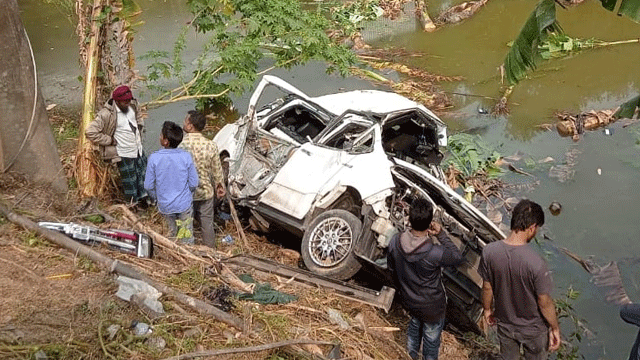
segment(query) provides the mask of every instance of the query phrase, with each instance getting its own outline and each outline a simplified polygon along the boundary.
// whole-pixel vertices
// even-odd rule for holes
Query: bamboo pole
[[[216,319],[241,331],[245,331],[243,320],[231,314],[229,314],[201,300],[191,297],[176,290],[143,274],[132,267],[117,260],[114,260],[58,232],[41,227],[32,221],[11,211],[4,204],[0,203],[0,214],[4,215],[8,220],[49,240],[73,252],[87,257],[93,261],[104,265],[112,272],[125,276],[143,281],[165,294],[172,297],[179,302],[192,308],[204,315],[212,316]]]
[[[83,197],[95,197],[99,192],[97,184],[99,184],[99,175],[95,165],[95,156],[92,148],[92,144],[86,139],[85,130],[94,117],[96,96],[96,81],[99,62],[99,50],[98,41],[102,27],[102,23],[98,18],[102,12],[105,0],[94,0],[91,18],[91,25],[90,40],[87,52],[88,53],[84,81],[83,109],[81,122],[79,128],[78,152],[77,161],[77,181]]]

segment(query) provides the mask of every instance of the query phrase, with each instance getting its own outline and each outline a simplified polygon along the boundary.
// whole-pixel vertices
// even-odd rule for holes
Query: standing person
[[[144,187],[157,201],[159,211],[163,214],[169,227],[171,236],[176,236],[182,242],[193,245],[193,220],[192,193],[198,185],[198,175],[191,156],[188,152],[177,148],[183,137],[183,129],[173,122],[166,121],[163,125],[160,137],[160,143],[163,148],[151,154],[147,167]]]
[[[636,304],[629,302],[621,306],[620,311],[620,315],[622,319],[626,322],[636,326],[640,327],[640,304]],[[632,347],[628,360],[640,360],[640,330],[636,337],[636,339]]]
[[[548,351],[556,351],[560,345],[560,332],[554,302],[550,295],[553,287],[552,279],[545,260],[528,244],[535,236],[538,230],[544,223],[544,213],[539,204],[528,200],[522,200],[514,208],[511,221],[511,232],[506,239],[488,244],[483,250],[480,266],[480,274],[483,279],[482,297],[485,319],[490,326],[497,322],[497,333],[500,346],[500,358],[509,360],[520,358],[522,346],[525,359],[547,359]]]
[[[433,205],[425,199],[417,199],[412,202],[409,215],[410,229],[401,234],[394,235],[390,243],[387,258],[387,264],[392,273],[402,305],[409,311],[411,318],[407,330],[407,348],[412,359],[418,359],[419,350],[422,343],[423,360],[437,359],[441,340],[441,335],[444,325],[446,309],[446,295],[442,280],[442,267],[460,264],[463,260],[461,253],[443,230],[440,224],[433,222]],[[441,245],[434,244],[430,236],[434,234]]]
[[[138,110],[136,102],[129,87],[123,84],[114,90],[111,97],[97,114],[95,119],[89,124],[85,132],[87,139],[91,141],[99,152],[103,160],[116,163],[119,170],[125,201],[137,204],[143,207],[147,206],[147,194],[144,188],[144,182],[147,159],[143,152],[142,139],[143,120]]]
[[[225,195],[225,190],[223,182],[223,174],[218,149],[214,141],[208,139],[201,133],[206,124],[206,119],[203,113],[199,111],[190,110],[185,118],[183,127],[185,135],[179,147],[187,151],[192,155],[198,174],[200,182],[194,193],[193,206],[195,219],[199,222],[202,229],[203,240],[204,244],[210,247],[215,247],[214,212],[215,203],[214,196],[221,198]]]

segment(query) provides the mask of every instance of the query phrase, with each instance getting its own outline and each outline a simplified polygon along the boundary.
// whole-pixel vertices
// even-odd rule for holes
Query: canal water
[[[582,111],[612,108],[638,94],[640,86],[637,70],[640,59],[640,44],[631,44],[585,51],[568,58],[540,63],[538,69],[516,87],[510,99],[510,115],[494,118],[478,110],[492,108],[493,101],[478,97],[451,95],[455,105],[452,113],[441,116],[452,132],[467,131],[478,134],[505,156],[516,154],[523,159],[515,163],[536,178],[510,173],[505,175],[508,181],[537,184],[533,190],[519,194],[546,206],[555,200],[563,205],[561,215],[553,216],[547,211],[544,233],[549,240],[541,239],[540,248],[547,258],[554,275],[556,297],[561,296],[569,286],[581,292],[573,306],[591,335],[584,334],[580,349],[586,359],[622,359],[627,357],[638,329],[625,323],[619,318],[617,308],[606,303],[603,295],[591,281],[588,273],[558,250],[560,246],[602,265],[612,261],[618,262],[626,288],[632,301],[640,301],[639,257],[640,253],[640,186],[640,126],[613,124],[611,136],[599,131],[587,132],[578,143],[536,126],[553,122],[553,113],[559,110]],[[411,64],[435,74],[465,77],[463,81],[441,84],[445,91],[497,98],[501,96],[498,69],[508,49],[508,44],[517,34],[536,4],[533,0],[492,0],[472,18],[460,24],[444,27],[432,33],[423,33],[416,29],[415,22],[408,20],[401,25],[374,23],[366,33],[369,42],[379,47],[394,46],[426,55],[411,60]],[[77,41],[73,33],[73,24],[61,11],[38,0],[19,0],[24,22],[33,45],[42,92],[48,104],[80,107],[82,83],[78,80]],[[610,41],[640,38],[640,25],[603,9],[596,0],[564,10],[558,7],[557,16],[566,33],[575,38],[593,38]],[[180,28],[190,20],[182,0],[140,0],[144,24],[138,28],[134,47],[138,57],[150,50],[172,50],[172,41]],[[365,80],[326,75],[322,64],[315,63],[308,66],[273,72],[311,95],[320,95],[343,90],[376,88]],[[182,121],[186,111],[194,106],[190,101],[166,106],[150,111],[145,146],[148,153],[158,148],[158,130],[164,120]],[[571,178],[563,182],[549,175],[549,167],[570,163]],[[432,16],[458,2],[431,0],[428,5]],[[187,53],[194,53],[205,39],[191,34]],[[235,99],[235,105],[241,113],[245,111],[249,93]],[[549,157],[553,159],[552,163],[527,166]],[[139,60],[136,69],[144,74],[146,62]],[[149,95],[138,90],[138,97],[145,101]]]

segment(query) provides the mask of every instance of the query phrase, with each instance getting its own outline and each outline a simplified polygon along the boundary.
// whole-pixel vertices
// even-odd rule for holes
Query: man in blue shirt
[[[160,137],[160,143],[163,148],[153,153],[149,158],[145,178],[144,187],[153,198],[157,199],[158,209],[164,216],[170,230],[171,236],[175,236],[182,242],[188,244],[194,244],[193,231],[193,192],[198,185],[199,181],[195,165],[189,152],[177,148],[183,138],[183,129],[173,122],[166,121],[163,125]]]

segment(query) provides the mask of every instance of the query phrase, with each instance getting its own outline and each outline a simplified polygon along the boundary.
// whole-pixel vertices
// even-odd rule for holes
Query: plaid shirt
[[[199,201],[213,198],[215,184],[223,184],[223,172],[217,146],[214,141],[208,139],[199,133],[185,133],[182,141],[178,147],[185,150],[192,154],[200,182],[195,191],[193,201]]]

